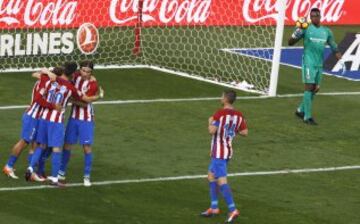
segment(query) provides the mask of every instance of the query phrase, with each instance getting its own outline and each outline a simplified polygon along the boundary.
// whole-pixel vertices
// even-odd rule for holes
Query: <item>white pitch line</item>
[[[211,101],[218,100],[221,98],[217,97],[202,97],[198,98],[190,98],[168,99],[162,99],[128,100],[122,100],[102,101],[98,101],[93,103],[93,104],[100,105],[108,105],[131,104],[149,104],[153,103],[176,102],[184,102],[207,101]],[[264,96],[239,96],[238,99],[243,100],[256,100],[260,99],[283,98],[288,98],[299,97],[303,96],[303,93],[299,93],[297,94],[285,94],[277,95],[276,97]],[[331,96],[347,96],[360,95],[360,92],[329,92],[327,93],[319,93],[316,95]],[[24,109],[28,107],[28,105],[12,105],[8,106],[0,106],[0,110]]]
[[[318,168],[293,169],[280,170],[270,171],[246,172],[236,173],[232,173],[228,175],[229,177],[246,176],[261,176],[270,175],[293,174],[305,173],[326,172],[330,172],[348,170],[355,170],[360,169],[360,165],[355,165],[353,166],[342,166],[338,167]],[[161,177],[157,178],[132,179],[124,180],[114,180],[106,181],[92,182],[93,186],[99,186],[121,184],[139,183],[158,182],[164,182],[182,180],[205,179],[208,175],[189,175],[187,176]],[[54,188],[53,186],[45,185],[41,185],[39,186],[32,186],[12,187],[0,188],[0,192],[11,191],[38,190],[50,188]],[[71,184],[66,184],[66,188],[73,187],[79,187],[83,186],[83,183],[69,183]]]

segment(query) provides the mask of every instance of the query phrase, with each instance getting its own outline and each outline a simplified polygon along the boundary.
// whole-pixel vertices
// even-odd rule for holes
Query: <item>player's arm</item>
[[[239,128],[238,126],[237,131],[239,135],[244,137],[248,136],[248,131],[247,124],[245,119],[243,119],[239,125]]]
[[[296,28],[294,32],[292,34],[288,41],[288,45],[292,46],[296,44],[299,40],[303,38],[305,31],[305,30],[300,28]]]
[[[69,101],[74,105],[81,107],[85,107],[89,104],[82,101],[75,100],[74,98],[70,98],[70,100]]]
[[[327,43],[330,47],[332,51],[335,55],[335,56],[339,61],[340,62],[342,67],[343,67],[343,71],[344,73],[346,69],[345,64],[345,63],[342,59],[342,55],[339,49],[338,50],[338,45],[336,44],[334,36],[331,30],[329,28],[328,31],[328,36]]]
[[[46,68],[41,69],[40,71],[32,73],[32,77],[40,80],[42,75],[47,75],[50,79],[51,81],[55,81],[57,76],[48,69]]]
[[[40,90],[36,93],[34,98],[35,100],[41,107],[46,108],[53,110],[61,111],[62,109],[61,105],[57,104],[49,103],[46,99],[45,101],[44,96],[46,91],[44,87],[43,88],[40,82]]]
[[[213,135],[214,134],[216,133],[219,125],[219,121],[214,120],[214,118],[212,115],[208,120],[208,128],[209,134]]]

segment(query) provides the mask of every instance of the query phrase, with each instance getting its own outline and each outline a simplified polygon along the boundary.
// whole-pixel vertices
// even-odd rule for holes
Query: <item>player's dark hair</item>
[[[237,95],[235,91],[233,90],[225,90],[223,93],[225,98],[227,99],[230,104],[233,104],[235,102]]]
[[[80,68],[85,67],[91,68],[93,71],[94,67],[94,63],[92,61],[88,60],[80,62]]]
[[[320,9],[318,8],[312,8],[310,12],[310,13],[315,12],[319,13],[320,15]]]
[[[52,71],[55,75],[60,76],[64,74],[64,68],[61,66],[57,66],[59,67],[54,67],[52,70]]]
[[[64,64],[64,68],[65,72],[64,70],[65,75],[69,77],[70,76],[76,71],[78,66],[76,62],[65,62]]]

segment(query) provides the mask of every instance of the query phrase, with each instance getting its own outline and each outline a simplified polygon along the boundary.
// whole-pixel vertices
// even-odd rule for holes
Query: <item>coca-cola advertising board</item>
[[[138,25],[141,17],[141,26],[186,26],[191,25],[198,26],[214,26],[269,25],[275,25],[275,20],[277,9],[276,0],[0,0],[0,29],[11,29],[18,28],[22,29],[31,28],[76,28],[85,23],[89,23],[93,24],[97,27],[128,26],[133,26]],[[287,9],[286,14],[286,24],[291,26],[298,17],[306,16],[311,8],[317,7],[321,10],[323,23],[333,25],[356,25],[360,24],[360,0],[286,0]]]

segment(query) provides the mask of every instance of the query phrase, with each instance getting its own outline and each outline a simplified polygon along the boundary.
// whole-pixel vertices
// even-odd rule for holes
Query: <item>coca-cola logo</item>
[[[72,23],[76,15],[77,1],[55,0],[50,1],[22,0],[10,0],[6,1],[0,0],[0,23],[2,22],[9,26],[15,24],[24,24],[28,26],[33,26],[36,24],[43,26],[48,24],[55,25],[68,25]]]
[[[286,9],[292,9],[292,11],[287,11],[286,15],[289,20],[289,16],[294,22],[300,17],[308,16],[309,13],[312,8],[319,8],[322,14],[321,20],[327,22],[336,22],[340,19],[343,14],[343,7],[346,0],[286,0]],[[266,0],[244,0],[243,10],[243,14],[244,18],[247,22],[253,23],[257,23],[267,19],[276,19],[280,1]]]
[[[142,8],[141,13],[142,18],[142,22],[160,22],[165,24],[170,23],[180,23],[184,22],[191,23],[204,23],[208,18],[210,14],[210,7],[213,0],[143,0],[141,3],[140,0],[111,0],[109,11],[110,17],[113,22],[117,24],[125,24],[138,19],[140,8]]]
[[[98,30],[93,24],[89,23],[83,23],[79,28],[77,32],[77,37],[76,37],[79,50],[84,54],[89,55],[87,54],[92,54],[96,51],[99,44],[99,35]]]

